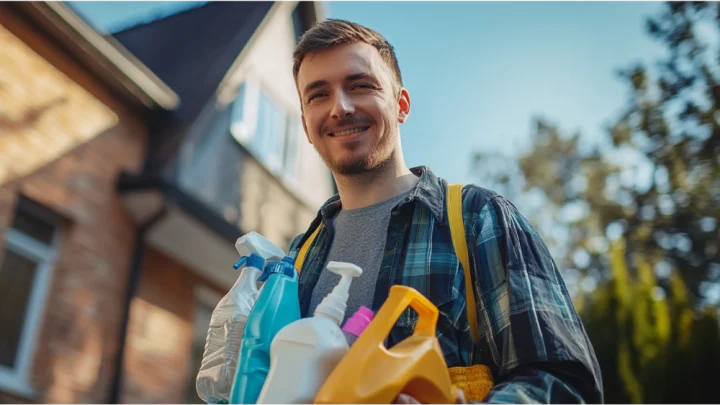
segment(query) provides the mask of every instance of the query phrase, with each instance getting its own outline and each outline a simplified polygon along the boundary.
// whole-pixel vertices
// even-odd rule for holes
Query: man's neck
[[[349,176],[339,175],[335,177],[343,209],[353,209],[365,207],[394,197],[410,190],[420,179],[410,171],[403,161],[390,161],[384,166],[370,172]]]

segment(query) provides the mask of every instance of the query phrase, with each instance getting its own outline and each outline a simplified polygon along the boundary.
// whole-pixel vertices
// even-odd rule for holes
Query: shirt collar
[[[401,206],[416,200],[425,205],[433,215],[437,221],[442,222],[444,214],[444,180],[440,179],[426,166],[419,166],[410,169],[413,174],[420,177],[418,183],[413,187],[408,195],[398,206]],[[331,218],[340,210],[342,206],[339,195],[335,195],[326,201],[320,209],[319,214],[325,219]]]

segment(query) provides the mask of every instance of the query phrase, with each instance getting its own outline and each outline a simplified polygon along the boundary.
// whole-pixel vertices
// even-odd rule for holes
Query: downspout
[[[128,286],[124,302],[124,309],[122,322],[119,334],[119,344],[114,366],[114,372],[108,404],[118,404],[120,400],[121,391],[123,379],[123,368],[132,301],[136,295],[142,271],[142,267],[145,250],[145,238],[146,234],[152,227],[156,223],[166,214],[166,209],[164,206],[160,211],[138,228],[135,233],[135,244],[131,261],[129,275]]]

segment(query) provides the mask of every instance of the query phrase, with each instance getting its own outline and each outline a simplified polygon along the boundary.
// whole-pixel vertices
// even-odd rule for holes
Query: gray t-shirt
[[[390,199],[365,207],[349,210],[341,209],[333,221],[334,236],[328,257],[328,261],[335,261],[348,262],[359,266],[363,271],[360,277],[353,279],[350,288],[350,294],[345,315],[345,321],[356,312],[361,305],[371,308],[374,296],[375,289],[387,236],[387,232],[392,208],[411,192],[408,191]],[[313,291],[308,313],[310,317],[323,298],[337,286],[341,277],[324,268]]]

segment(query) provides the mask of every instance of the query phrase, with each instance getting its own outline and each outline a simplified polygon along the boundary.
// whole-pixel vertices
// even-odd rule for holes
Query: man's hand
[[[421,404],[418,400],[411,396],[407,394],[401,393],[394,399],[393,404]],[[463,391],[457,388],[456,404],[466,404]]]

